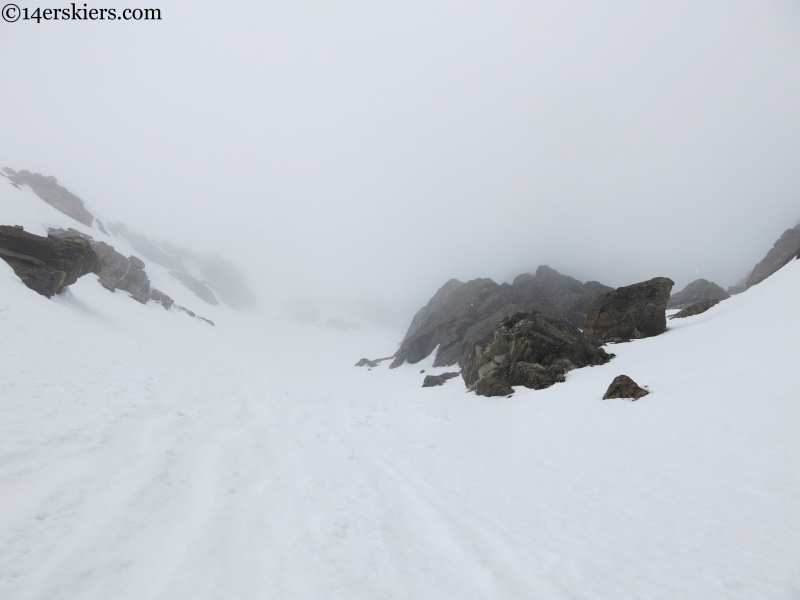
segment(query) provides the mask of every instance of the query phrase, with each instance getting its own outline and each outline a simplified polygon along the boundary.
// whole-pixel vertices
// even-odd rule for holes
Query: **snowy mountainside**
[[[428,360],[390,370],[385,362],[370,371],[352,365],[361,356],[385,356],[403,332],[362,329],[343,331],[204,305],[200,312],[218,323],[213,328],[152,303],[143,305],[102,288],[89,274],[49,301],[26,288],[6,264],[0,260],[0,552],[0,599],[168,599],[255,598],[346,599],[536,598],[659,599],[794,599],[800,596],[800,435],[800,371],[796,368],[800,345],[800,262],[795,260],[761,283],[697,316],[669,322],[666,334],[612,347],[617,357],[605,365],[570,371],[565,382],[538,392],[519,387],[513,398],[485,398],[466,393],[459,378],[437,388],[420,388],[424,375],[441,372]],[[29,190],[0,185],[2,220],[43,236],[49,226],[73,227],[104,241],[103,233],[77,223],[35,198],[20,200]],[[611,379],[624,372],[652,392],[640,401],[600,400]],[[146,262],[152,284],[197,311],[197,298],[171,278],[167,268]],[[137,254],[122,238],[109,241],[123,254]]]
[[[124,256],[135,256],[146,261],[146,272],[153,286],[167,294],[179,304],[213,320],[215,315],[228,312],[202,301],[175,278],[168,268],[146,259],[138,252],[126,238],[112,235],[100,230],[96,220],[93,226],[88,226],[73,219],[44,202],[27,186],[13,187],[0,178],[0,220],[3,224],[14,225],[21,225],[27,232],[46,237],[49,229],[72,229],[91,236],[94,240],[104,242],[112,246]],[[96,281],[97,277],[91,274],[84,277]],[[116,291],[117,295],[128,296],[123,291]]]

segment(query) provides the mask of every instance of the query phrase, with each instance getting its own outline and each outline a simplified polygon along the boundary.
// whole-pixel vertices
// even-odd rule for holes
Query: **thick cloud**
[[[800,216],[800,19],[795,2],[772,0],[679,1],[650,5],[632,1],[482,2],[161,2],[162,22],[64,22],[0,24],[0,164],[55,175],[96,213],[127,222],[140,231],[235,258],[259,284],[263,305],[301,298],[306,305],[362,306],[374,321],[411,312],[447,279],[489,276],[500,280],[543,263],[575,276],[617,286],[663,274],[681,286],[700,276],[727,286],[736,282]]]

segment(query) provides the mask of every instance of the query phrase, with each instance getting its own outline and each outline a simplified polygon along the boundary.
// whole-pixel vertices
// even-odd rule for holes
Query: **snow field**
[[[461,379],[423,390],[421,368],[432,374],[431,360],[397,369],[352,367],[358,358],[391,354],[403,332],[342,331],[213,309],[185,300],[187,306],[216,321],[217,327],[106,291],[87,275],[62,296],[48,301],[24,287],[5,263],[0,264],[0,598],[7,599],[434,599],[448,598],[501,599],[795,599],[800,597],[800,371],[796,366],[800,352],[800,263],[793,262],[765,282],[693,318],[671,321],[664,336],[609,347],[618,356],[607,365],[570,372],[566,382],[538,392],[519,388],[512,398],[482,398],[465,392]],[[640,401],[600,400],[612,378],[623,372],[653,392]]]

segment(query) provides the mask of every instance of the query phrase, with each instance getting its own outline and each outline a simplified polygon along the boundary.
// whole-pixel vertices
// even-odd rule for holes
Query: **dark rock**
[[[219,302],[210,288],[200,281],[188,273],[183,271],[176,271],[174,270],[169,273],[191,291],[195,293],[200,299],[212,305],[218,305]]]
[[[747,279],[749,278],[749,274],[742,279],[736,284],[727,288],[726,292],[732,296],[744,292],[747,288]]]
[[[486,377],[479,380],[476,384],[474,388],[477,395],[489,397],[502,396],[509,396],[514,393],[514,389],[505,381],[491,377]]]
[[[659,277],[647,281],[620,288],[599,296],[588,309],[584,332],[587,338],[594,343],[599,344],[611,341],[649,337],[661,334],[666,330],[666,307],[674,281],[667,278]]]
[[[650,392],[640,387],[629,377],[625,375],[619,375],[614,379],[602,399],[627,398],[631,398],[635,400],[647,395]]]
[[[118,289],[128,292],[132,298],[143,304],[151,297],[150,282],[145,270],[145,263],[137,257],[131,256],[127,258],[115,250],[113,246],[103,242],[96,241],[90,236],[69,227],[68,229],[49,229],[49,235],[63,239],[79,238],[89,241],[99,260],[99,267],[96,271],[99,283],[105,288],[113,292]],[[171,299],[163,293],[158,292],[163,298],[168,299],[171,306]]]
[[[691,305],[677,313],[669,317],[671,319],[684,318],[700,314],[705,312],[720,302],[719,300],[711,298],[698,303]]]
[[[606,363],[613,357],[587,340],[579,329],[562,318],[556,318],[536,312],[518,313],[501,321],[490,334],[471,347],[462,358],[462,375],[467,386],[482,394],[478,385],[483,378],[502,381],[509,385],[521,385],[534,389],[542,389],[565,380],[565,374],[572,369]],[[498,396],[508,392],[500,392],[498,387]]]
[[[153,301],[162,305],[165,309],[169,310],[172,305],[174,304],[174,300],[166,294],[155,288],[150,288],[150,297]]]
[[[800,223],[794,227],[785,231],[762,261],[757,264],[748,278],[746,284],[747,289],[759,283],[774,273],[800,255]]]
[[[61,212],[81,223],[91,227],[94,218],[85,208],[82,200],[58,183],[55,177],[32,173],[26,170],[18,172],[7,167],[3,169],[5,175],[15,186],[28,185],[38,197]]]
[[[372,360],[365,358],[360,359],[355,365],[355,366],[359,367],[363,366],[367,366],[371,368],[377,367],[380,363],[384,361],[389,360],[394,357],[386,357]]]
[[[457,363],[466,349],[485,336],[504,318],[517,312],[535,310],[558,316],[561,311],[546,301],[525,296],[514,287],[508,284],[499,285],[490,279],[475,279],[465,284],[452,280],[445,285],[448,289],[443,293],[441,289],[430,303],[415,318],[413,325],[395,356],[391,369],[407,362],[414,364],[429,356],[435,348],[439,347],[433,366],[449,366]]]
[[[208,319],[202,317],[198,315],[192,311],[184,307],[177,304],[173,304],[177,309],[185,313],[191,317],[196,318],[209,324],[214,326],[214,322]]]
[[[681,291],[672,295],[667,305],[667,309],[683,308],[709,299],[724,300],[730,297],[730,294],[717,284],[703,279],[698,279],[689,284]]]
[[[581,328],[585,321],[587,308],[597,296],[613,289],[598,282],[592,281],[585,283],[563,274],[545,265],[538,267],[535,274],[526,273],[514,278],[513,286],[526,296],[539,299],[547,302],[562,310],[568,321]]]
[[[417,312],[412,321],[406,334],[403,339],[404,342],[411,337],[438,311],[444,306],[451,297],[452,293],[464,286],[464,283],[456,279],[451,279],[440,288],[429,301],[428,304]]]
[[[448,281],[414,317],[391,366],[396,367],[407,361],[413,364],[426,357],[438,346],[434,366],[446,366],[456,364],[466,349],[485,336],[503,319],[517,312],[539,311],[557,318],[562,316],[579,327],[583,324],[588,305],[600,294],[613,289],[596,282],[583,283],[543,265],[538,268],[535,274],[526,273],[515,278],[513,285],[505,284],[499,285],[490,279],[475,279],[466,284],[454,279]]]
[[[439,375],[427,375],[424,380],[422,387],[432,387],[441,386],[449,380],[458,376],[460,372],[447,372]]]
[[[44,237],[25,232],[21,226],[0,226],[0,257],[10,265],[26,286],[49,298],[76,282],[79,277],[95,271],[99,268],[98,258],[88,241],[80,237],[63,239],[52,236]]]

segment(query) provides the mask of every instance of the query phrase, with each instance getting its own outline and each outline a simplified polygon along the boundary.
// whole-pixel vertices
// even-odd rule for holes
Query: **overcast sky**
[[[573,276],[619,286],[658,276],[671,276],[680,287],[700,276],[731,286],[759,260],[782,231],[800,220],[800,9],[796,0],[516,1],[182,2],[111,0],[90,7],[161,7],[161,22],[0,22],[0,165],[55,175],[101,218],[124,221],[140,231],[231,257],[255,280],[262,299],[315,298],[404,306],[412,313],[447,279],[488,276],[500,281],[544,263]]]

